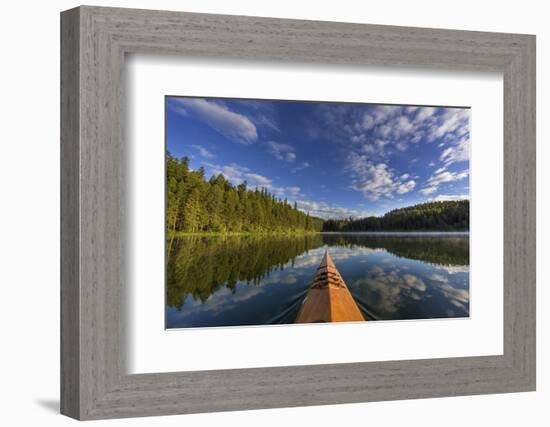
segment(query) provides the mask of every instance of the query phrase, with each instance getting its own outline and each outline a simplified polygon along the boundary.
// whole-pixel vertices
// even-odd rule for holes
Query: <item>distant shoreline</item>
[[[285,236],[304,235],[321,234],[321,232],[315,231],[286,231],[284,232],[186,232],[166,233],[167,238],[175,237],[194,236]]]
[[[411,235],[413,234],[424,235],[428,234],[461,235],[469,235],[470,231],[447,231],[425,230],[414,230],[408,231],[397,230],[393,231],[341,231],[329,232],[323,231],[319,234],[362,234],[377,235],[394,234],[392,235],[403,234]]]
[[[167,233],[166,238],[193,236],[267,236],[300,236],[321,234],[334,235],[342,234],[351,235],[469,235],[470,231],[442,231],[428,230],[424,231],[420,230],[408,231],[394,231],[317,231],[306,232],[298,231],[294,232],[290,231],[286,232],[185,232]]]

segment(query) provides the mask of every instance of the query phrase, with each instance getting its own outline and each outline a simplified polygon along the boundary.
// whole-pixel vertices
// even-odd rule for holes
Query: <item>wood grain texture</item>
[[[62,126],[60,130],[61,142],[60,152],[61,176],[61,204],[60,208],[61,234],[61,263],[60,267],[61,285],[61,336],[60,342],[61,368],[60,372],[61,404],[61,412],[76,418],[80,412],[80,383],[79,379],[80,369],[79,321],[80,317],[79,260],[79,145],[79,103],[80,89],[78,76],[80,67],[79,58],[79,15],[78,10],[67,11],[61,22],[61,109],[60,114]]]
[[[61,340],[62,365],[61,390],[62,413],[77,419],[92,419],[251,409],[535,390],[535,37],[526,35],[444,30],[125,9],[82,7],[62,13],[61,174],[62,317]],[[190,372],[128,375],[125,366],[125,295],[129,275],[126,253],[129,235],[125,223],[127,166],[126,161],[124,56],[128,53],[171,54],[241,60],[290,61],[295,64],[317,63],[350,67],[384,65],[455,70],[484,70],[504,72],[504,213],[504,355],[497,356]]]

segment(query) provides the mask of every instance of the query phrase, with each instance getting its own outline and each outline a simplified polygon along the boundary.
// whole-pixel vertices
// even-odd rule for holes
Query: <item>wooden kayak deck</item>
[[[316,272],[315,276],[296,318],[295,323],[341,322],[361,321],[365,320],[334,263],[327,250]]]

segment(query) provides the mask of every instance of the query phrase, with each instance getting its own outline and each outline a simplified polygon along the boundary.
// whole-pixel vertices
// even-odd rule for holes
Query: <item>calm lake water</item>
[[[351,233],[323,233],[303,236],[188,236],[174,240],[167,268],[166,307],[166,328],[175,328],[277,324],[293,323],[317,267],[325,251],[328,250],[355,300],[367,320],[384,320],[465,317],[469,317],[469,234],[419,233],[387,234]]]

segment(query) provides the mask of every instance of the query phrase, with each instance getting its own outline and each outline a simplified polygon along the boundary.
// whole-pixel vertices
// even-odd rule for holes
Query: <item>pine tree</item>
[[[246,181],[234,187],[221,173],[206,181],[204,168],[193,171],[189,169],[189,159],[185,157],[179,160],[168,154],[166,162],[166,225],[168,234],[173,237],[177,231],[190,232],[239,232],[243,231],[260,232],[320,231],[323,223],[322,219],[310,217],[306,221],[306,214],[298,210],[296,201],[292,206],[287,200],[279,200],[265,188],[248,189]]]
[[[195,187],[190,193],[187,199],[184,207],[183,216],[183,227],[184,231],[191,232],[196,232],[200,230],[202,211],[201,207],[199,191]]]

